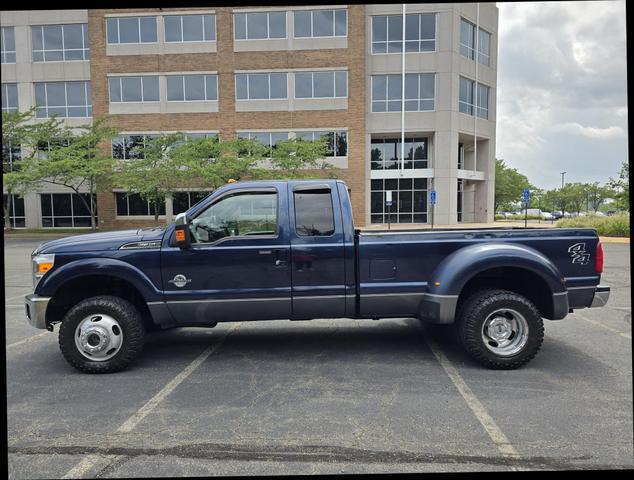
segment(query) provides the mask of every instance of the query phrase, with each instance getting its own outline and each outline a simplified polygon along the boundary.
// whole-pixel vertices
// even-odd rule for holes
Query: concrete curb
[[[600,241],[603,243],[612,243],[625,244],[629,244],[630,242],[630,238],[626,237],[608,237],[600,236]]]

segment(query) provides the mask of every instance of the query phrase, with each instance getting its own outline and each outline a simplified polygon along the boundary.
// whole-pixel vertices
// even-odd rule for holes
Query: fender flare
[[[162,293],[142,271],[130,264],[117,259],[107,258],[88,258],[73,261],[54,269],[48,274],[44,276],[38,284],[35,293],[44,296],[53,297],[58,290],[69,281],[85,276],[101,275],[114,277],[131,283],[139,292],[146,302],[157,301],[163,301]]]

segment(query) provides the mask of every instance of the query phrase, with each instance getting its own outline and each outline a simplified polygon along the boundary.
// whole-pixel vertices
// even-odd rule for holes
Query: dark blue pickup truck
[[[35,292],[26,297],[26,314],[32,326],[53,331],[52,323],[60,322],[59,344],[66,361],[81,371],[93,373],[121,371],[141,353],[146,330],[188,326],[213,327],[219,322],[283,319],[350,318],[374,319],[412,316],[434,324],[454,324],[462,344],[474,358],[489,368],[504,369],[521,367],[537,354],[543,339],[543,319],[560,320],[574,309],[603,306],[608,300],[610,287],[599,286],[604,254],[595,229],[525,229],[519,228],[406,231],[359,231],[354,228],[349,192],[344,182],[332,180],[237,182],[218,189],[165,227],[89,234],[45,242],[32,253]]]

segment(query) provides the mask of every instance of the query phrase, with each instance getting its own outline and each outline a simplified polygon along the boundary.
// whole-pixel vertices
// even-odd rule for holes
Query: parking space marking
[[[23,298],[31,292],[25,292],[27,293],[23,293],[23,294],[11,297],[5,298],[5,305],[6,303],[6,302],[20,298]]]
[[[502,455],[510,458],[519,459],[520,456],[508,439],[473,392],[462,378],[457,370],[443,353],[434,340],[429,337],[429,335],[423,335],[432,352],[447,374],[465,401],[485,430]]]
[[[577,312],[574,312],[574,314],[583,320],[594,325],[601,327],[610,331],[623,337],[631,340],[631,335],[620,331],[613,328],[609,326],[584,316]]]
[[[129,433],[177,387],[186,379],[213,353],[222,345],[229,335],[242,324],[237,322],[236,325],[229,329],[215,344],[208,347],[153,397],[119,427],[114,434]],[[91,454],[83,459],[61,478],[82,478],[96,466],[104,461],[103,455],[95,454]],[[118,460],[119,456],[110,457],[110,461],[102,468],[106,468],[110,464]]]
[[[17,342],[10,344],[6,346],[6,349],[8,349],[27,343],[44,336],[50,333],[52,333],[48,331],[45,331],[27,338]]]

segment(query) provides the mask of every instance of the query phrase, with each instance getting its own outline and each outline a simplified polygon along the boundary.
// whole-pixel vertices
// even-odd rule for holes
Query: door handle
[[[278,250],[275,250],[275,266],[278,267],[285,267],[286,265],[286,260],[281,258],[280,257],[284,254],[284,250]]]
[[[268,255],[272,253],[272,250],[259,250],[258,253],[262,255]]]

